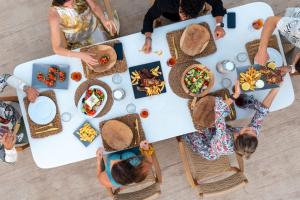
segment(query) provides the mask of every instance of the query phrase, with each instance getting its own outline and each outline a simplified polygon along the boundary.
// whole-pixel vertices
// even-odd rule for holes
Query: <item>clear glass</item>
[[[243,63],[241,62],[245,62],[248,58],[248,57],[247,53],[243,52],[241,52],[237,54],[236,59],[237,61]]]
[[[112,78],[112,82],[115,84],[120,84],[122,82],[122,78],[120,74],[118,73],[117,73],[113,75]]]
[[[136,112],[136,108],[135,104],[131,103],[126,106],[126,111],[130,114],[132,114]]]
[[[69,122],[72,118],[72,114],[68,112],[65,112],[61,114],[61,117],[62,121],[67,122]]]
[[[232,84],[232,81],[228,78],[224,78],[221,80],[221,84],[223,88],[227,88],[227,89],[231,88]]]

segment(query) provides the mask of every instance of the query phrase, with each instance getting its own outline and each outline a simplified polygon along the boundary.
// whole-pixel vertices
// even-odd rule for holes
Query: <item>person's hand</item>
[[[143,50],[143,52],[147,54],[151,53],[152,49],[152,42],[150,38],[146,38],[145,41],[145,43],[142,50]]]
[[[25,92],[27,97],[30,102],[35,102],[36,98],[40,95],[39,94],[38,90],[34,88],[29,86],[25,86],[24,88],[24,92]]]
[[[145,140],[144,140],[140,142],[140,148],[144,150],[149,150],[149,143]]]
[[[92,65],[97,65],[98,63],[98,61],[92,56],[95,56],[95,54],[91,53],[80,52],[79,58],[83,60],[83,61],[89,65],[94,66]]]
[[[97,160],[101,161],[103,157],[104,148],[103,147],[99,147],[96,152],[96,154]]]
[[[4,134],[2,138],[2,141],[1,142],[6,150],[10,150],[14,147],[16,140],[16,135],[11,133],[7,133],[9,132],[5,133]]]
[[[225,36],[225,30],[222,28],[224,27],[218,26],[215,28],[214,34],[216,39],[219,39]]]
[[[279,68],[280,72],[280,74],[282,77],[286,75],[287,73],[291,73],[292,71],[292,66],[283,66]]]
[[[269,56],[267,52],[267,50],[259,50],[256,55],[254,59],[254,62],[260,65],[263,65],[264,66],[267,62],[269,60]]]
[[[116,26],[114,22],[115,21],[110,20],[106,20],[106,18],[103,22],[103,24],[106,29],[107,30],[108,30],[111,35],[114,36],[117,32]]]
[[[240,87],[240,83],[237,79],[235,82],[234,92],[233,96],[236,100],[240,95],[241,91]]]

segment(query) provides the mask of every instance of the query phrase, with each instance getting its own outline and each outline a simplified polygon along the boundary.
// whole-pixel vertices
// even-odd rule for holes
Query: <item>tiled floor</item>
[[[245,188],[225,195],[206,199],[239,200],[271,200],[300,199],[300,158],[299,154],[300,130],[300,88],[299,83],[300,77],[293,78],[296,96],[294,104],[288,108],[271,114],[265,122],[257,151],[250,160],[246,162],[246,172],[249,182]],[[109,199],[104,190],[98,183],[96,177],[96,165],[95,160],[88,160],[70,165],[48,170],[38,169],[32,159],[30,148],[24,152],[19,154],[19,162],[15,165],[11,166],[0,164],[0,200],[63,200],[76,199],[80,200]],[[49,29],[47,19],[47,11],[51,1],[42,0],[21,0],[7,1],[1,0],[0,8],[0,66],[1,72],[12,72],[15,65],[34,59],[52,54],[49,37]],[[199,199],[195,190],[191,189],[187,183],[179,156],[175,139],[169,139],[155,144],[163,173],[162,194],[159,199],[186,200]],[[121,20],[121,35],[137,32],[141,29],[142,19],[149,5],[147,0],[112,0],[112,4],[119,12]],[[283,14],[286,7],[300,5],[297,0],[268,0],[276,13]],[[255,1],[243,0],[237,1],[233,0],[224,0],[225,7],[231,7]],[[12,89],[7,93],[15,93]]]

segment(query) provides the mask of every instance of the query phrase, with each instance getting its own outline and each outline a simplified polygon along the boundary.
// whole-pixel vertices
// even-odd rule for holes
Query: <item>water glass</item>
[[[112,82],[115,84],[120,84],[122,82],[122,78],[120,74],[116,73],[118,74],[114,74],[112,77]]]
[[[136,112],[136,108],[135,104],[131,103],[126,106],[126,111],[130,114],[132,114]]]

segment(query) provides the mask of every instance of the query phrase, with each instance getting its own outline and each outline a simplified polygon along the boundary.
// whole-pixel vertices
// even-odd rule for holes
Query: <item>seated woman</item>
[[[300,73],[300,54],[299,50],[300,46],[300,37],[299,33],[300,23],[300,8],[287,8],[286,12],[284,17],[278,16],[273,16],[268,18],[265,23],[263,30],[261,34],[260,42],[258,51],[255,57],[256,62],[261,65],[265,65],[269,58],[267,51],[268,44],[271,37],[273,33],[276,28],[278,29],[280,34],[285,37],[283,39],[287,40],[287,42],[295,46],[296,49],[287,54],[287,60],[288,64],[292,67],[292,75],[296,72]]]
[[[210,160],[214,160],[218,158],[223,155],[230,155],[235,152],[242,156],[246,157],[248,159],[252,153],[254,153],[258,144],[257,138],[259,134],[262,124],[263,120],[267,115],[270,107],[279,90],[279,88],[272,89],[269,93],[265,98],[262,103],[255,99],[253,99],[252,103],[247,105],[248,108],[256,110],[250,124],[246,127],[242,128],[238,127],[231,127],[226,125],[225,118],[230,112],[229,106],[239,97],[240,93],[240,87],[238,81],[235,85],[235,93],[229,99],[225,100],[216,96],[215,101],[215,126],[212,128],[207,128],[200,131],[187,134],[181,137],[192,147],[193,151],[198,153],[204,158]]]
[[[117,152],[109,154],[105,157],[103,155],[103,149],[98,149],[97,154],[97,176],[100,183],[106,187],[115,189],[133,183],[138,183],[144,180],[147,176],[152,164],[152,160],[151,156],[153,152],[153,148],[149,145],[147,141],[142,141],[140,144],[140,150],[137,148],[130,149]]]
[[[146,53],[150,53],[151,51],[152,40],[151,36],[153,31],[153,24],[154,20],[158,18],[162,15],[172,21],[179,21],[197,17],[199,13],[205,9],[205,3],[211,4],[212,8],[212,14],[215,19],[216,23],[216,27],[214,31],[216,39],[223,38],[225,34],[223,21],[223,17],[226,13],[226,9],[224,8],[221,0],[155,0],[154,4],[148,11],[144,18],[143,28],[141,32],[145,35],[145,43],[142,50]]]
[[[100,30],[102,27],[98,22],[97,18],[100,19],[101,23],[110,35],[114,36],[116,32],[116,26],[114,22],[106,19],[102,10],[95,0],[53,0],[52,5],[49,11],[49,21],[51,32],[51,37],[52,47],[54,52],[59,55],[65,56],[76,57],[81,59],[85,62],[91,65],[98,64],[97,60],[93,58],[93,54],[72,51],[70,50],[106,40],[107,37],[103,30]]]
[[[19,107],[16,103],[0,101],[0,160],[6,162],[11,163],[16,162],[17,158],[17,153],[15,149],[15,144],[23,144],[27,142],[27,137],[23,122],[21,116],[18,111]],[[8,74],[0,75],[0,92],[2,92],[7,85],[14,87],[16,89],[23,90],[26,94],[29,101],[34,102],[36,98],[37,98],[39,94],[37,90],[29,86],[24,82],[16,77]],[[18,132],[16,127],[21,123],[21,127]]]

